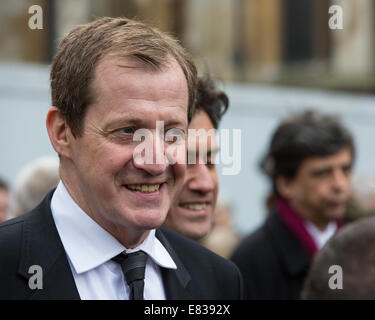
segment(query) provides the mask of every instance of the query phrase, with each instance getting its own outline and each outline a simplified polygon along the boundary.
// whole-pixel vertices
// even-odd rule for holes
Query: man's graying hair
[[[353,161],[355,156],[355,149],[353,139],[351,134],[340,122],[337,116],[329,115],[324,115],[312,110],[308,110],[294,115],[285,119],[281,123],[272,136],[269,150],[262,160],[260,166],[262,170],[272,181],[275,195],[279,194],[276,188],[276,177],[283,176],[291,180],[295,177],[302,163],[306,158],[315,156],[322,157],[333,155],[339,152],[344,148],[348,148],[351,152]]]
[[[194,110],[194,106],[197,72],[194,63],[189,55],[178,41],[152,27],[148,26],[143,23],[125,18],[115,18],[105,17],[84,25],[77,26],[62,40],[52,64],[50,77],[51,85],[52,105],[58,108],[64,117],[73,134],[78,137],[82,134],[83,120],[87,111],[87,107],[94,102],[95,96],[91,87],[97,65],[102,58],[109,54],[122,58],[134,58],[158,71],[168,66],[171,58],[175,59],[180,66],[186,78],[189,96],[188,107],[188,120],[190,121]]]

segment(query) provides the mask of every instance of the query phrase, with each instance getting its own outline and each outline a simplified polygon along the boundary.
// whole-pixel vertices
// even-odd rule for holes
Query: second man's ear
[[[285,176],[278,176],[276,179],[276,187],[281,196],[282,196],[287,199],[291,199],[293,197],[294,191],[294,186],[293,179],[286,178]]]

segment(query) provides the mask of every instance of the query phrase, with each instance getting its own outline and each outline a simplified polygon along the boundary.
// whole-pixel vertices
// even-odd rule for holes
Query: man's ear
[[[278,176],[276,179],[276,185],[277,189],[281,196],[282,196],[287,199],[291,199],[293,197],[294,191],[294,186],[293,179],[288,179],[287,177],[283,176]]]
[[[47,131],[52,145],[55,151],[61,156],[70,157],[71,155],[71,140],[73,137],[69,127],[61,113],[57,107],[52,106],[49,110],[47,114],[46,123]]]

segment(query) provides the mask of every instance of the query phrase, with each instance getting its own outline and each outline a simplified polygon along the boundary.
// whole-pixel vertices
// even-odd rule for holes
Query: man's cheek
[[[176,163],[173,167],[175,183],[176,193],[178,193],[178,194],[182,191],[185,180],[186,172],[186,164],[178,164]]]
[[[185,143],[174,143],[170,145],[169,145],[166,150],[166,156],[167,160],[170,165],[177,165],[175,164],[182,165],[186,165],[187,163],[187,151]]]
[[[179,178],[181,182],[182,185],[183,183],[187,172],[187,168],[186,164],[176,164],[175,167],[176,174]]]

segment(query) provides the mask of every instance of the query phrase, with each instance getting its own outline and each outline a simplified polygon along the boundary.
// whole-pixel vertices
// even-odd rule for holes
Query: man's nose
[[[138,168],[143,170],[149,173],[150,175],[155,176],[159,175],[165,172],[169,164],[165,154],[165,150],[164,139],[157,134],[153,133],[153,135],[148,137],[147,143],[145,144],[145,148],[143,156],[137,155],[134,161],[134,165]]]
[[[345,191],[349,188],[350,181],[350,177],[344,171],[340,169],[334,171],[333,180],[333,187],[336,191],[340,192]]]
[[[192,180],[191,178],[189,185],[188,185],[191,190],[196,191],[203,193],[207,193],[213,191],[215,187],[215,180],[206,164],[194,164],[193,175],[194,175]]]

